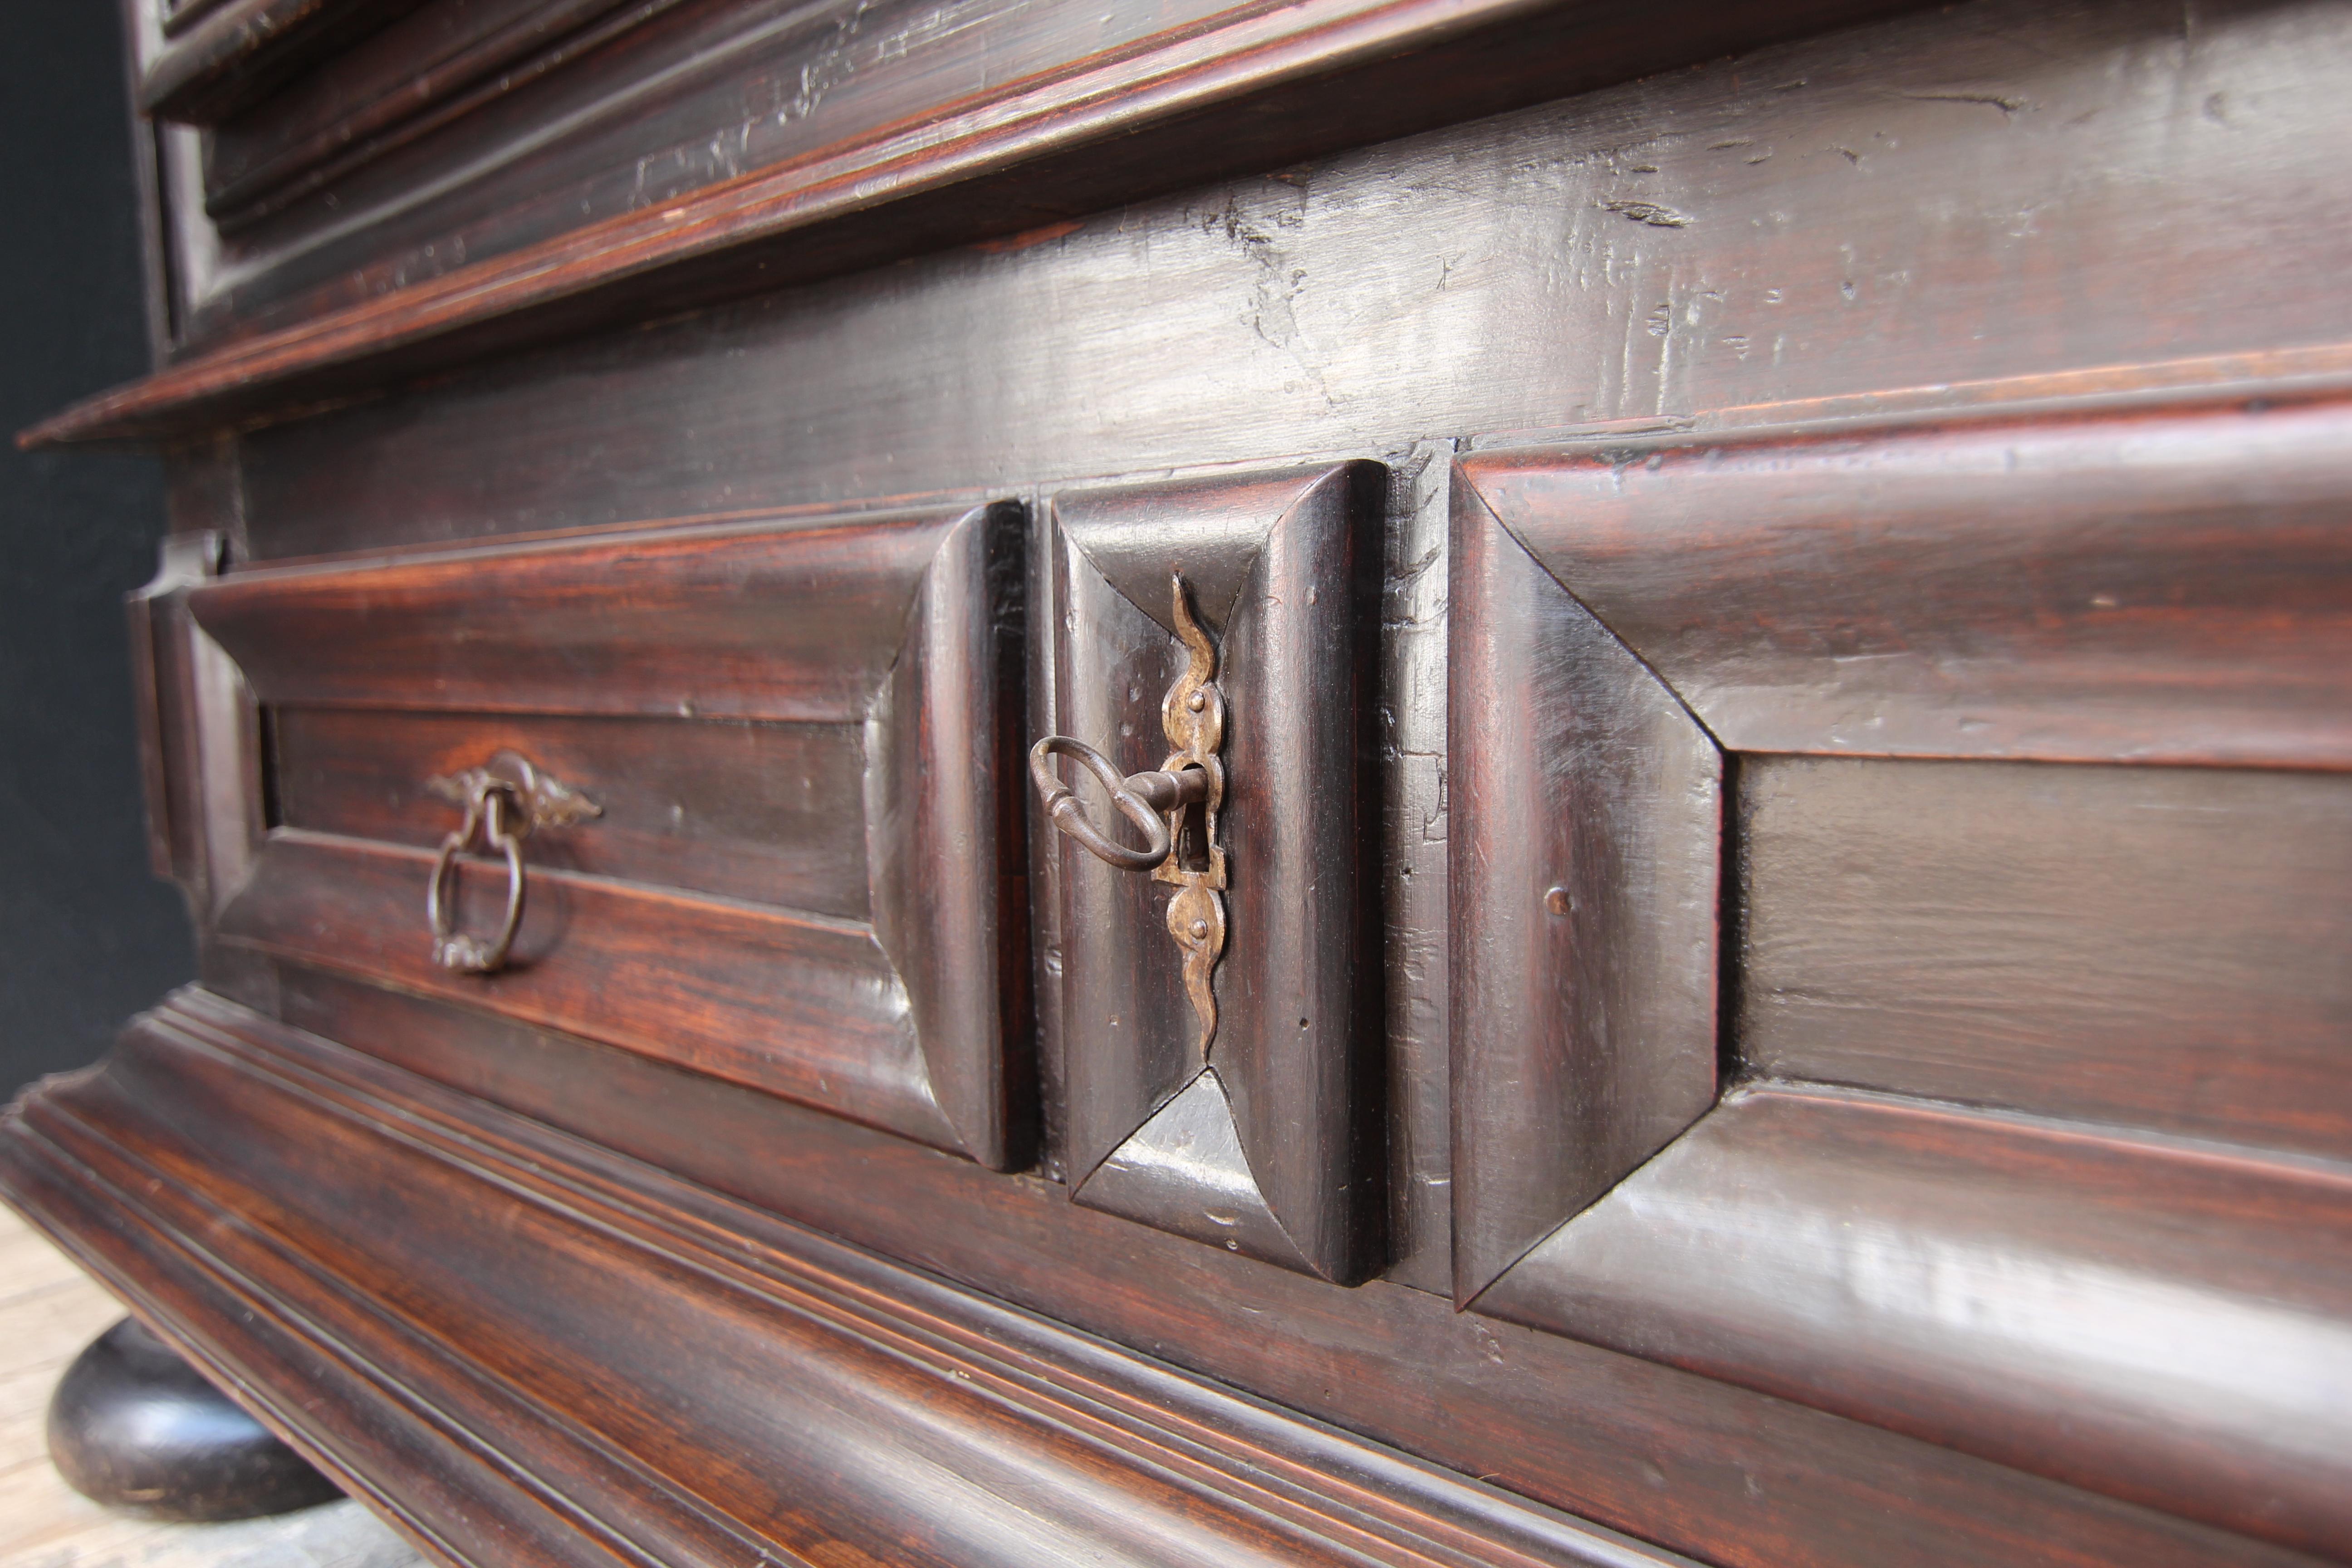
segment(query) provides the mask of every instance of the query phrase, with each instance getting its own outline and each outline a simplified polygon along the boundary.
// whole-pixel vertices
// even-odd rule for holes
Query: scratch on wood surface
[[[1955,90],[1938,91],[1912,91],[1897,95],[1911,101],[1973,104],[1998,108],[2007,118],[2032,107],[2030,100],[2016,96],[1986,90]]]
[[[1691,216],[1660,204],[1639,200],[1611,198],[1598,204],[1605,210],[1619,214],[1633,221],[1657,227],[1680,228],[1689,226],[1695,220]]]

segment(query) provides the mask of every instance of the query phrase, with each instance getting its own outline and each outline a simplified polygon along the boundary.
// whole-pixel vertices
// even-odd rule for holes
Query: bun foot
[[[341,1495],[336,1485],[211,1384],[191,1363],[134,1320],[124,1319],[88,1346],[63,1374],[50,1404],[47,1431],[49,1452],[58,1472],[76,1490],[104,1506],[154,1519],[190,1522],[221,1521],[280,1513],[329,1501]]]

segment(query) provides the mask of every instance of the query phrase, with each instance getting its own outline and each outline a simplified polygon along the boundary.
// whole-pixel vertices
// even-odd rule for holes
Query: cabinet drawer
[[[982,505],[614,534],[497,550],[250,571],[195,589],[190,610],[243,670],[269,715],[273,823],[252,878],[220,917],[223,942],[558,1028],[803,1101],[1001,1167],[1026,1158],[1024,986],[1004,980],[1026,961],[1019,799],[1002,793],[1017,708],[1019,511]],[[489,973],[446,963],[426,906],[466,793],[458,780],[499,758],[519,759],[577,799],[576,820],[532,826],[520,840],[521,912],[510,947]],[[442,933],[486,941],[503,923],[511,875],[481,830],[447,866]]]
[[[1473,454],[1456,470],[1451,660],[1457,1296],[1475,1311],[1653,1359],[2221,1527],[2334,1555],[2349,1537],[2352,1101],[2341,1069],[2351,1026],[2352,603],[2352,401],[2325,392],[1784,425]]]
[[[1357,461],[1060,491],[1041,518],[1037,711],[1066,754],[1092,749],[1111,778],[1154,770],[1215,772],[1197,805],[1171,812],[1160,860],[1125,868],[1069,833],[1070,799],[1048,802],[1038,849],[1044,946],[1040,994],[1055,1022],[1045,1057],[1062,1166],[1076,1203],[1303,1273],[1348,1281],[1367,1273],[1377,1248],[1373,1153],[1381,1141],[1376,1068],[1381,977],[1373,945],[1369,718],[1376,548],[1386,470]]]

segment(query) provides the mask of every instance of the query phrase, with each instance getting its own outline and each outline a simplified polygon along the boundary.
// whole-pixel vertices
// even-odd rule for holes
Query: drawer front
[[[1640,437],[1590,447],[1477,453],[1457,471],[1451,660],[1457,1295],[1471,1310],[1687,1369],[2211,1523],[2327,1552],[2352,1529],[2352,1193],[2341,1161],[2352,1140],[2352,403],[2293,398]]]
[[[1062,1164],[1076,1202],[1302,1272],[1350,1279],[1371,1267],[1381,1144],[1376,1110],[1381,1000],[1372,904],[1378,885],[1369,720],[1375,641],[1370,633],[1383,474],[1376,465],[1344,462],[1182,482],[1064,491],[1053,498],[1041,562],[1040,730],[1099,751],[1108,778],[1196,768],[1217,777],[1197,816],[1171,816],[1167,860],[1143,869],[1108,863],[1065,826],[1084,800],[1102,829],[1134,848],[1137,834],[1066,758],[1045,758],[1076,795],[1053,803],[1037,844],[1042,879],[1053,892],[1043,983],[1056,1037],[1048,1053]]]
[[[269,716],[275,810],[255,873],[218,921],[222,942],[559,1028],[800,1100],[1003,1167],[1028,1157],[1025,896],[1019,798],[1004,790],[1018,689],[1019,510],[987,506],[610,535],[496,551],[244,572],[194,589],[190,610],[245,673]],[[439,963],[427,905],[446,837],[462,823],[452,781],[500,757],[520,758],[587,804],[579,820],[537,826],[520,839],[521,916],[504,962],[487,973]],[[509,900],[509,869],[478,832],[447,869],[443,925],[478,937],[500,928]]]

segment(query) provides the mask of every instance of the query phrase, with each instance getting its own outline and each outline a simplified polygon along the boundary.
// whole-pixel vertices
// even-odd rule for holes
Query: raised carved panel
[[[1043,723],[1102,750],[1122,773],[1161,768],[1171,751],[1160,706],[1188,663],[1171,594],[1177,574],[1217,656],[1216,679],[1224,694],[1224,800],[1215,842],[1227,868],[1225,944],[1210,977],[1215,1026],[1203,1050],[1203,1017],[1186,989],[1184,952],[1170,935],[1168,884],[1109,866],[1048,827],[1035,830],[1058,901],[1045,984],[1056,990],[1059,1159],[1077,1201],[1312,1274],[1352,1279],[1372,1264],[1368,1238],[1379,1221],[1377,1113],[1381,1002],[1374,908],[1377,796],[1367,777],[1373,639],[1360,624],[1373,605],[1381,472],[1369,464],[1340,464],[1195,481],[1061,492],[1049,515],[1051,688]]]
[[[2225,401],[2200,406],[2193,390],[2173,404],[2002,418],[1997,405],[1968,418],[1820,424],[1788,432],[1630,435],[1564,447],[1538,460],[1481,453],[1466,462],[1474,483],[1538,560],[1654,669],[1728,749],[1769,752],[2342,767],[2352,764],[2352,709],[2341,700],[2352,653],[2352,531],[2341,523],[2352,487],[2352,409],[2340,395],[2297,394],[2290,382],[2274,397],[2240,383]]]
[[[845,1114],[999,1167],[1025,1163],[1033,1147],[1022,817],[1005,788],[1016,767],[1021,513],[1013,507],[950,508],[645,531],[476,552],[249,571],[203,586],[191,604],[278,715],[278,816],[251,886],[219,919],[223,942],[280,960],[363,977],[588,1037]],[[508,963],[492,974],[461,973],[437,963],[423,913],[438,842],[459,814],[425,786],[506,750],[518,751],[598,805],[593,819],[529,837],[522,852],[528,891]],[[454,923],[467,932],[497,930],[506,892],[504,867],[468,856],[458,860]]]
[[[1792,423],[1769,410],[1464,459],[1456,517],[1452,682],[1457,1295],[1475,1310],[1739,1384],[2299,1550],[2337,1555],[2352,1542],[2345,1373],[2352,1365],[2343,1099],[2322,1063],[2352,1027],[2341,956],[2352,742],[2352,398],[2325,386],[2135,389],[2119,371],[2090,398],[1948,414]],[[1688,758],[1717,743],[1733,798],[1716,996],[1713,909],[1689,868],[1714,853],[1718,781]],[[1731,1090],[1709,1110],[1696,1064],[1720,1041]],[[1613,1153],[1571,1183],[1549,1174],[1596,1145]],[[1569,929],[1554,952],[1530,938],[1543,910]],[[1684,862],[1659,853],[1658,822],[1680,822]]]
[[[1468,1302],[1542,1237],[1680,1133],[1714,1101],[1717,1084],[1717,902],[1721,875],[1723,760],[1712,740],[1648,668],[1529,556],[1466,484],[1457,484],[1453,538],[1449,708],[1450,865],[1455,1298]]]
[[[253,694],[234,663],[189,616],[190,592],[217,578],[226,544],[217,532],[176,533],[163,542],[156,577],[125,600],[152,868],[157,876],[179,884],[201,927],[249,878],[263,834],[259,720]]]

